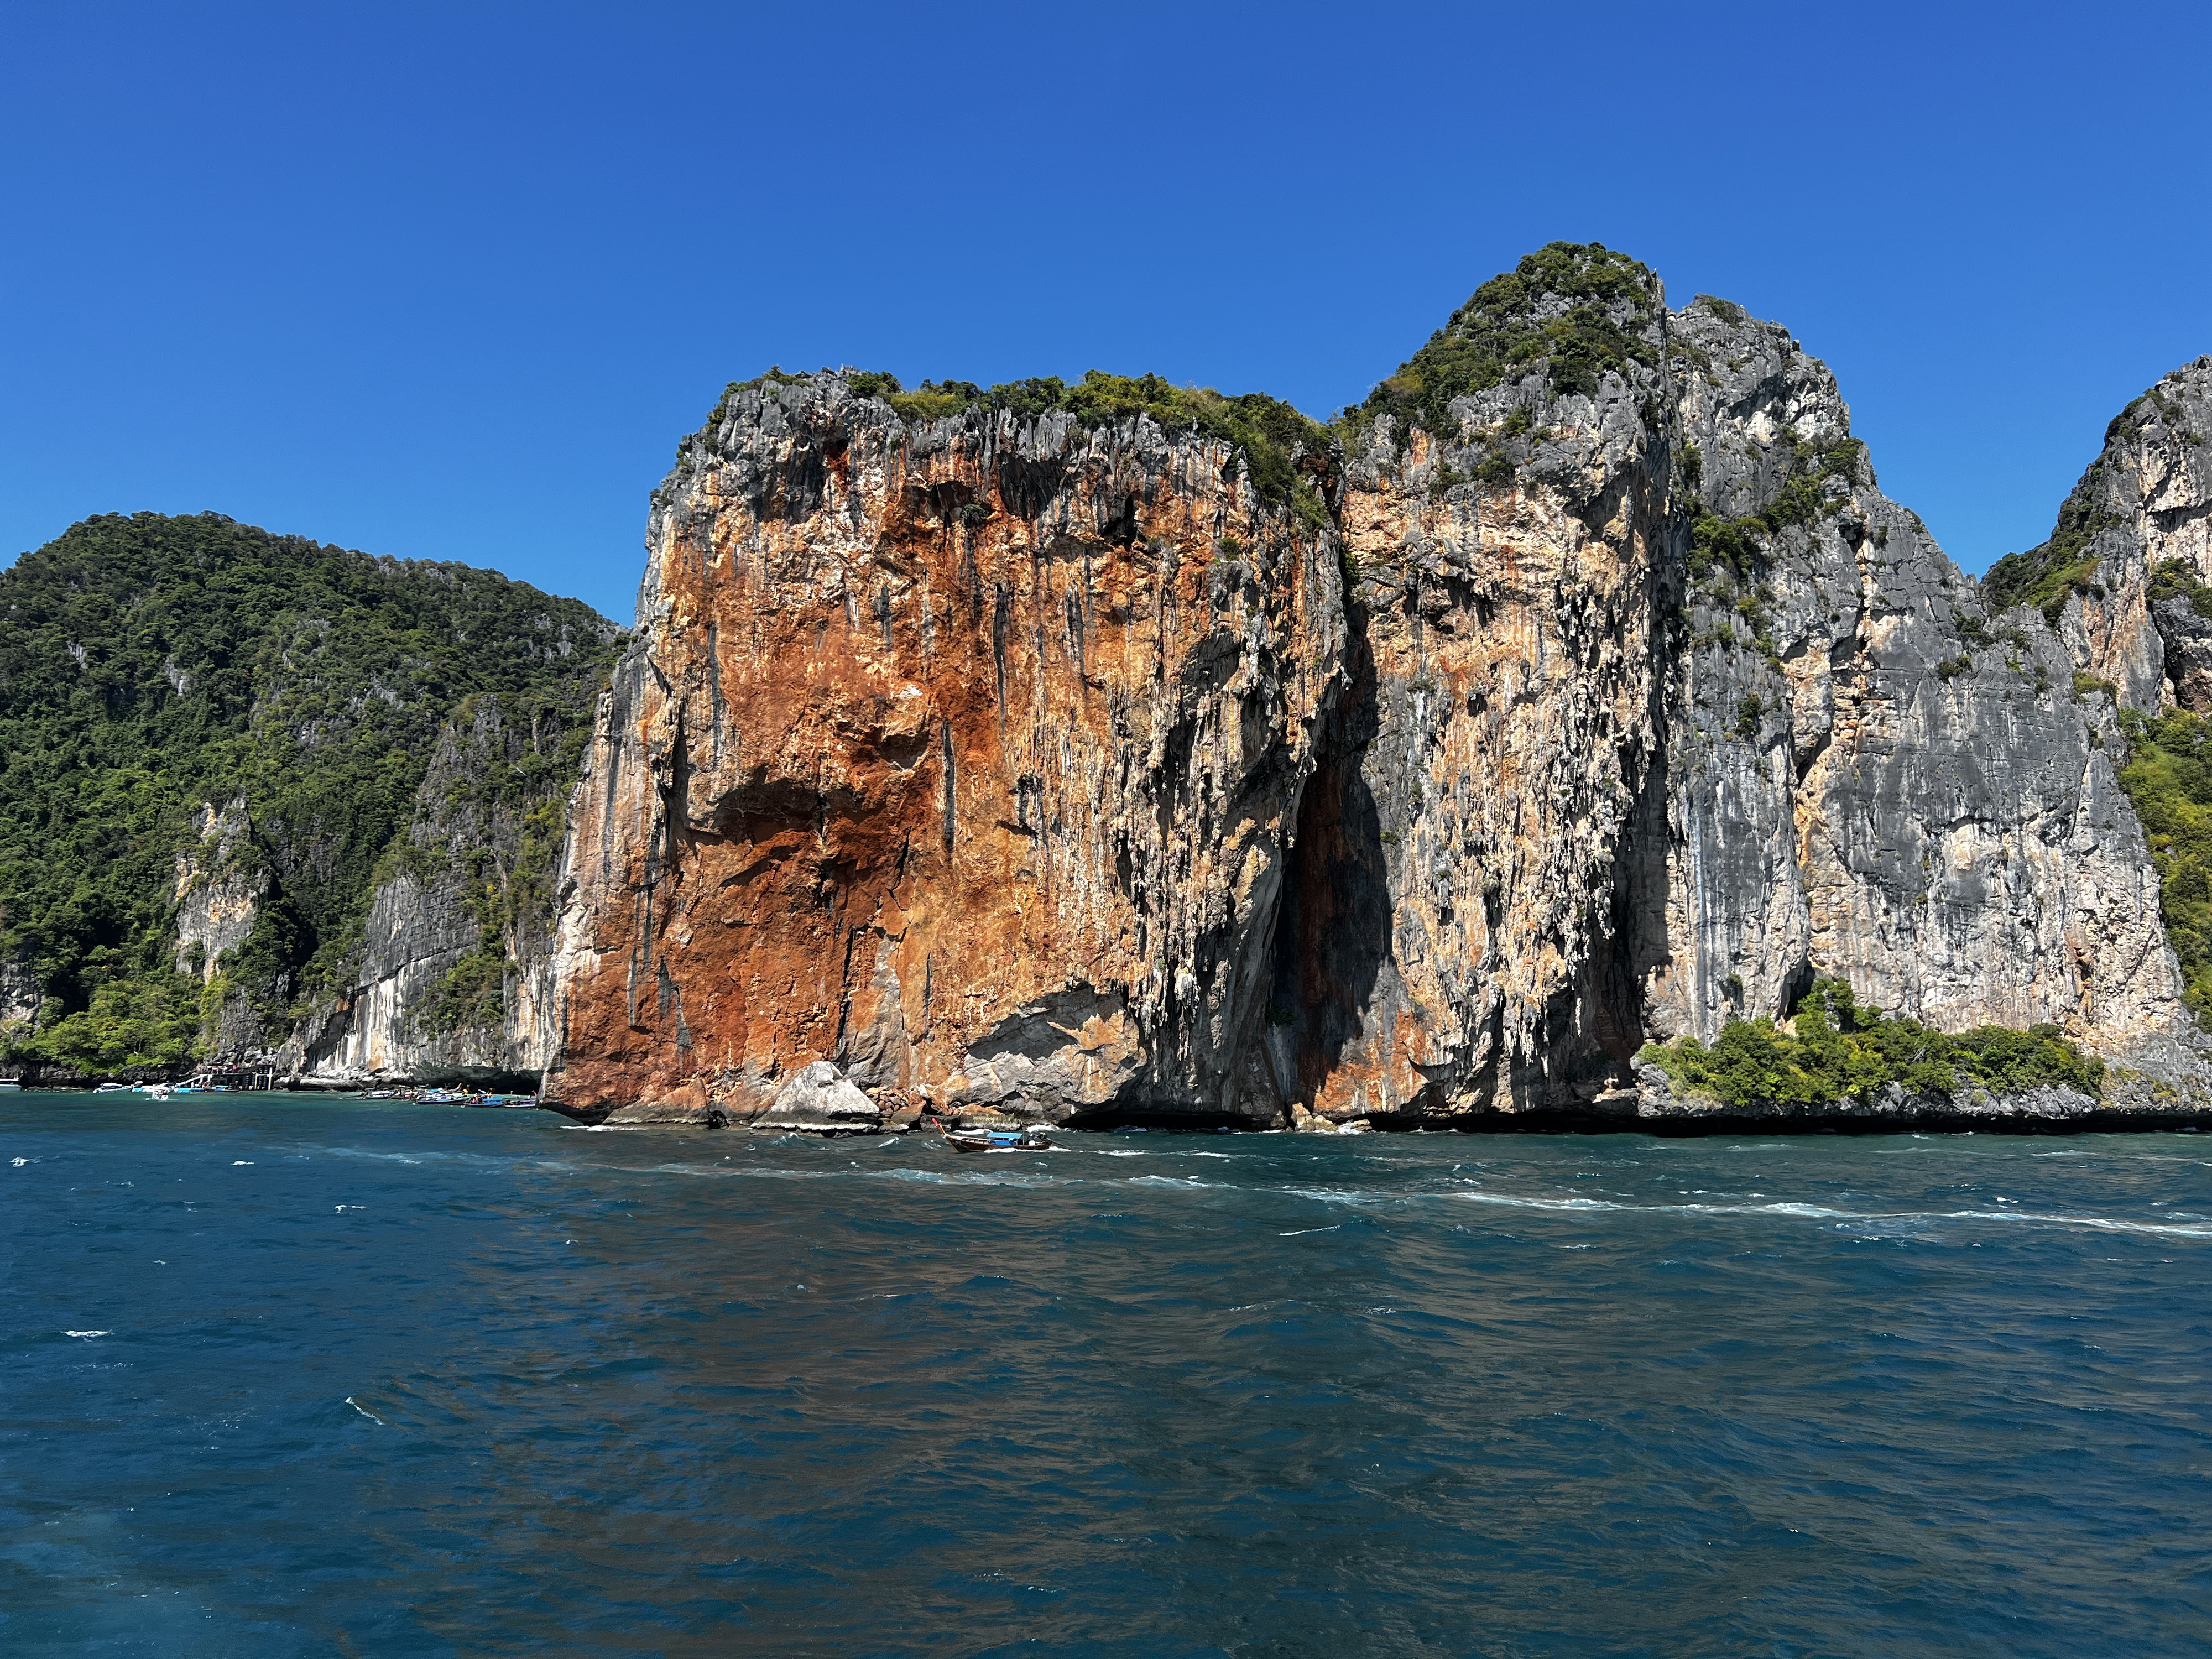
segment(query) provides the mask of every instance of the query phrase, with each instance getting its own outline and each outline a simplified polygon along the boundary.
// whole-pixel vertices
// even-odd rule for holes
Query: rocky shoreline
[[[902,1133],[932,1121],[955,1127],[1043,1126],[1085,1132],[1136,1128],[1167,1133],[1286,1132],[1331,1134],[1405,1132],[1644,1133],[1668,1136],[1927,1132],[2051,1134],[2212,1128],[2212,1109],[2191,1106],[2175,1091],[2123,1077],[2101,1098],[2060,1086],[2007,1093],[1970,1088],[1950,1095],[1917,1094],[1893,1085],[1863,1101],[1846,1098],[1810,1106],[1779,1103],[1736,1105],[1678,1089],[1657,1066],[1638,1066],[1636,1087],[1607,1091],[1583,1104],[1458,1114],[1391,1113],[1330,1117],[1293,1103],[1275,1122],[1261,1124],[1237,1115],[1123,1109],[1058,1115],[1011,1102],[986,1108],[939,1108],[898,1094],[872,1097],[828,1062],[820,1060],[791,1080],[769,1110],[747,1118],[718,1108],[675,1103],[599,1109],[549,1098],[542,1106],[583,1124],[844,1134]]]

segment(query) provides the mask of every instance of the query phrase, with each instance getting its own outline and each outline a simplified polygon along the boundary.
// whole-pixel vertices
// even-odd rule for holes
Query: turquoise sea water
[[[169,1106],[29,1094],[0,1097],[0,1650],[12,1655],[733,1654],[2202,1655],[2212,1645],[2212,1137],[1934,1138],[1076,1136],[1051,1155],[959,1158],[937,1142],[583,1130],[549,1115],[258,1096]]]

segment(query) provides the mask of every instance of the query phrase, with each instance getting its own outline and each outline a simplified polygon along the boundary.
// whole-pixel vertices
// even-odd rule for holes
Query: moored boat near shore
[[[1047,1152],[1054,1146],[1041,1127],[1031,1125],[1018,1128],[951,1129],[945,1132],[945,1141],[957,1152],[966,1153]]]

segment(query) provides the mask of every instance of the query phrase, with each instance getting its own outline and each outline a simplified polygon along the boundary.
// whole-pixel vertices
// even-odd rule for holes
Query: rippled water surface
[[[962,1158],[933,1139],[811,1141],[730,1133],[584,1131],[549,1115],[264,1097],[165,1107],[24,1094],[0,1098],[0,1650],[20,1654],[853,1653],[1693,1655],[2199,1655],[2212,1649],[2211,1136],[1793,1138],[1078,1135],[1050,1155]]]

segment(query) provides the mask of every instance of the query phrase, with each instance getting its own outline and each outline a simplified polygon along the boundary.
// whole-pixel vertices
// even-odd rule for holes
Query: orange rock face
[[[1862,1000],[1949,1029],[2046,1021],[2166,1086],[2202,1085],[2149,855],[2049,629],[1990,617],[1915,517],[1876,489],[1831,376],[1785,333],[1714,301],[1667,313],[1655,280],[1613,295],[1602,368],[1498,359],[1495,379],[1438,407],[1373,401],[1319,453],[1217,442],[1130,414],[1104,427],[974,401],[963,414],[915,422],[837,374],[733,390],[654,499],[638,641],[617,672],[571,817],[555,993],[562,1043],[547,1088],[573,1109],[633,1117],[761,1116],[808,1065],[828,1060],[888,1112],[1008,1107],[1061,1121],[1152,1116],[1257,1125],[1322,1117],[1405,1122],[1545,1109],[1634,1110],[1636,1054],[1648,1038],[1717,1038],[1731,1018],[1782,1018],[1818,975],[1846,977]],[[1528,298],[1527,350],[1557,338],[1561,295]],[[1471,344],[1506,353],[1516,323]]]
[[[1437,489],[1443,459],[1420,432],[1396,455],[1385,432],[1352,459],[1340,507],[1343,533],[1361,579],[1352,588],[1353,689],[1323,743],[1323,767],[1310,788],[1295,853],[1302,874],[1283,932],[1295,969],[1300,1097],[1329,1115],[1429,1114],[1583,1103],[1617,1079],[1644,1040],[1626,974],[1623,857],[1657,742],[1654,696],[1664,659],[1656,638],[1664,479],[1646,471],[1647,434],[1625,402],[1602,428],[1561,429],[1547,458],[1552,477],[1486,493]]]
[[[913,427],[828,376],[736,393],[654,502],[640,642],[619,669],[573,817],[560,971],[567,1042],[552,1087],[569,1104],[652,1115],[762,1112],[792,1073],[825,1057],[881,1100],[953,1108],[1024,1098],[1060,1117],[1130,1107],[1271,1119],[1283,1095],[1265,1054],[1275,903],[1316,726],[1341,688],[1344,623],[1333,536],[1261,500],[1229,446],[1164,436],[1148,422],[1087,432],[1066,416],[971,416]]]
[[[619,671],[573,823],[562,960],[567,1058],[552,1084],[569,1104],[645,1116],[761,1113],[798,1069],[825,1057],[893,1107],[1023,1104],[1051,1115],[1194,1114],[1267,1123],[1297,1103],[1338,1117],[1583,1101],[1622,1074],[1642,1033],[1612,1012],[1613,865],[1651,740],[1650,481],[1635,415],[1553,440],[1565,482],[1446,500],[1424,434],[1395,449],[1387,429],[1330,490],[1328,528],[1263,501],[1234,451],[1139,422],[1086,432],[1067,416],[970,416],[915,427],[830,376],[736,393],[655,501],[640,643]]]

